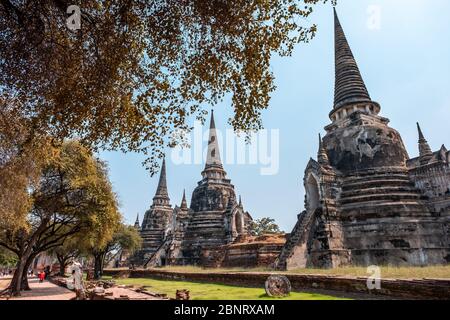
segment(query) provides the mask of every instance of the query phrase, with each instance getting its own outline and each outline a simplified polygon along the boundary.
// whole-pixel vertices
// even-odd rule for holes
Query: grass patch
[[[403,267],[381,266],[381,278],[407,279],[436,278],[450,279],[450,265],[445,266],[412,267]],[[370,274],[367,273],[367,268],[363,267],[344,267],[346,268],[324,269],[302,269],[287,271],[287,273],[298,274],[311,274],[330,275],[347,276],[366,277]]]
[[[266,295],[264,289],[260,288],[253,288],[232,286],[228,285],[180,281],[164,280],[160,280],[145,278],[129,278],[127,279],[116,279],[116,283],[120,284],[140,286],[146,286],[151,291],[157,293],[164,293],[171,298],[175,298],[176,290],[186,289],[190,291],[190,298],[193,300],[269,300],[273,299],[282,300],[339,300],[343,298],[319,294],[298,292],[291,292],[290,296],[283,298],[272,298]],[[106,280],[112,277],[102,277]]]
[[[327,275],[365,277],[369,276],[366,267],[346,267],[330,269],[318,269],[306,268],[287,271],[276,271],[266,268],[205,268],[194,266],[170,266],[166,267],[154,269],[160,271],[184,272],[205,273],[236,272],[261,272],[316,275]],[[381,274],[382,278],[407,279],[433,278],[450,279],[450,265],[444,266],[411,267],[403,267],[381,266]]]

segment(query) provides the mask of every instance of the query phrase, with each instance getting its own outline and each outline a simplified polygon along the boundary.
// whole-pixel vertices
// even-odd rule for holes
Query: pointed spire
[[[419,141],[426,141],[425,137],[424,136],[419,123],[417,121],[417,126],[419,137]]]
[[[433,153],[427,141],[424,136],[419,123],[417,123],[418,132],[419,136],[419,141],[418,139],[419,146],[420,162],[423,166],[423,164],[427,164],[432,158],[433,157]]]
[[[243,208],[241,207],[243,207],[242,203],[242,199],[240,194],[239,196],[239,207]]]
[[[329,159],[323,144],[322,138],[320,132],[319,134],[319,148],[317,157],[319,164],[324,165],[329,165]]]
[[[447,162],[447,154],[448,150],[446,148],[444,144],[443,143],[438,153],[438,160],[441,161]]]
[[[138,212],[137,216],[134,226],[136,229],[140,229],[139,214]]]
[[[183,210],[188,210],[188,208],[185,194],[185,190],[183,190],[183,194],[182,201],[180,207]]]
[[[160,195],[167,196],[168,194],[167,190],[166,173],[166,167],[165,158],[163,158],[160,175],[159,181],[156,193],[156,195]]]
[[[440,149],[440,160],[446,163],[449,163],[450,161],[450,150],[449,152],[443,143]]]
[[[335,36],[335,87],[334,110],[349,104],[365,102],[371,102],[371,99],[361,75],[357,64],[347,40],[341,25],[335,7],[334,10]]]
[[[215,110],[211,109],[211,114],[210,125],[210,129],[214,129],[216,128],[215,124],[214,115],[214,111]]]
[[[213,110],[211,110],[211,116],[209,134],[208,146],[206,164],[205,169],[209,167],[214,166],[222,168],[222,165],[220,156],[216,130]]]
[[[166,176],[166,165],[165,158],[163,158],[163,162],[162,162],[160,175],[156,193],[153,199],[153,204],[155,205],[170,206],[169,200],[170,201],[168,194]]]

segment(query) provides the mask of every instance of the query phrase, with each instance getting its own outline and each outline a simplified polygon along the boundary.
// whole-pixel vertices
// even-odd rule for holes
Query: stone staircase
[[[173,240],[173,236],[168,236],[166,239],[162,240],[160,244],[150,256],[144,264],[144,268],[149,267],[154,267],[159,265],[159,261],[161,260],[161,256],[162,250],[169,246],[170,242]]]
[[[200,214],[195,214],[190,221],[187,228],[185,235],[185,241],[189,243],[200,243],[202,247],[217,246],[223,245],[226,241],[226,236],[225,232],[224,223],[223,212],[203,212]]]
[[[294,248],[302,239],[305,231],[312,215],[307,213],[308,212],[304,211],[298,216],[297,222],[292,231],[287,238],[284,246],[278,258],[275,260],[274,265],[277,270],[286,270],[287,259],[291,256]]]
[[[154,229],[142,230],[141,232],[141,236],[143,240],[143,242],[142,247],[146,249],[145,250],[144,254],[148,255],[153,253],[156,252],[159,247],[163,242],[165,230],[164,229],[160,229],[152,228]]]

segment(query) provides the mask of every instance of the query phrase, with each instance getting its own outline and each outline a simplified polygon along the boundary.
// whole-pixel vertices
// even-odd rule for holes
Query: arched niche
[[[237,211],[234,216],[234,222],[237,234],[243,234],[244,232],[244,225],[243,216],[242,212],[238,211]]]
[[[320,203],[320,196],[318,180],[313,174],[309,174],[307,179],[306,182],[306,187],[307,207],[308,211],[314,211],[319,207]]]
[[[167,263],[167,259],[166,250],[163,249],[160,254],[160,266],[165,267]]]
[[[240,235],[245,233],[245,227],[244,216],[243,212],[238,208],[240,207],[235,207],[232,211],[230,222],[231,222],[231,231],[233,235],[233,237],[236,237]]]

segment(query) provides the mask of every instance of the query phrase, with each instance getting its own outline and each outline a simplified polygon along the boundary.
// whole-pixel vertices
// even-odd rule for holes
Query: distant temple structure
[[[165,158],[162,163],[159,181],[155,195],[153,198],[153,202],[149,210],[146,211],[144,217],[140,231],[141,236],[143,240],[142,249],[138,254],[140,255],[140,260],[142,260],[156,252],[159,248],[166,237],[172,222],[173,209],[170,203],[170,199],[168,195],[166,176],[166,169]],[[136,221],[135,226],[139,226],[138,221]]]
[[[417,266],[450,263],[450,152],[443,146],[433,153],[418,125],[420,157],[410,159],[399,133],[388,126],[389,119],[380,116],[380,105],[371,99],[335,11],[335,93],[334,106],[329,115],[331,122],[325,129],[327,133],[322,140],[320,136],[317,160],[310,160],[305,171],[304,184],[306,190],[305,211],[299,214],[297,222],[276,262],[276,267],[280,269],[291,269],[307,267],[336,267],[346,265],[413,265]]]
[[[181,204],[172,208],[167,189],[165,160],[163,160],[158,186],[150,209],[146,212],[141,227],[138,218],[135,225],[140,231],[143,241],[142,248],[131,261],[136,265],[154,266],[169,265],[206,265],[217,266],[222,264],[225,257],[222,254],[225,246],[236,242],[249,236],[249,224],[252,219],[249,213],[244,210],[241,199],[237,199],[234,188],[223,167],[220,156],[213,112],[211,116],[206,164],[202,174],[202,178],[193,192],[190,207],[187,206],[186,196],[184,192]]]

